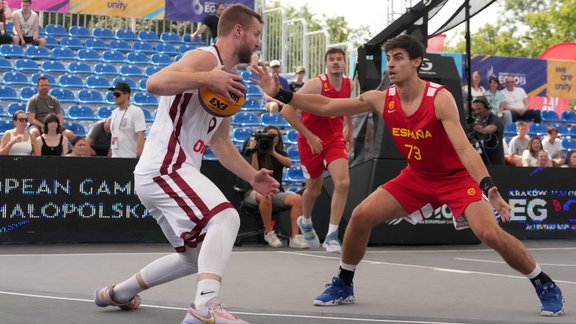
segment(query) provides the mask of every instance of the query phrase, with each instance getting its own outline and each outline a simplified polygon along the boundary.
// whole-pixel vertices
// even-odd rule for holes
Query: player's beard
[[[252,58],[253,50],[248,47],[248,46],[244,44],[239,48],[238,55],[239,63],[250,63]]]

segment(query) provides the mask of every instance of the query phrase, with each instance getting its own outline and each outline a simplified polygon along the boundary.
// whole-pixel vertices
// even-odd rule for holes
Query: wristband
[[[491,178],[489,176],[484,178],[483,178],[480,183],[480,187],[486,196],[488,196],[488,191],[495,186]]]
[[[285,90],[281,88],[280,88],[278,92],[273,98],[285,104],[287,104],[291,101],[293,96],[293,92]]]

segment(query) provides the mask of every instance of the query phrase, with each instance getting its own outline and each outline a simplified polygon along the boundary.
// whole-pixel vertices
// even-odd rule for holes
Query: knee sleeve
[[[230,257],[235,240],[239,229],[240,223],[238,212],[234,209],[228,208],[213,217],[208,223],[206,227],[206,235],[201,245],[198,260],[198,273],[210,273],[222,276],[226,265]]]

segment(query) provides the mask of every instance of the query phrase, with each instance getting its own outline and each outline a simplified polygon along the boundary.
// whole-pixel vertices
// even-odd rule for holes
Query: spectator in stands
[[[111,133],[110,128],[111,118],[106,118],[108,119],[98,121],[93,124],[86,138],[88,149],[89,155],[94,156],[99,156],[110,157],[111,155],[110,144],[111,146]]]
[[[539,150],[536,155],[537,156],[536,165],[534,166],[539,167],[550,167],[554,166],[553,161],[552,162],[549,156],[549,153],[547,152],[543,149]]]
[[[280,75],[281,67],[280,61],[276,60],[272,60],[269,65],[269,73],[272,75],[277,75],[279,82],[281,88],[285,90],[290,90],[289,84],[286,78],[285,78]],[[266,101],[265,110],[271,113],[275,113],[280,111],[283,104],[280,102],[265,94]]]
[[[258,205],[261,217],[263,222],[265,233],[264,237],[266,242],[272,247],[277,248],[282,246],[282,242],[278,238],[272,226],[272,213],[274,208],[290,207],[291,229],[291,235],[289,247],[294,248],[310,248],[302,236],[298,235],[299,231],[297,221],[298,217],[302,215],[302,197],[298,194],[291,192],[285,192],[280,185],[280,192],[267,198],[256,192],[251,188],[245,193],[244,202],[253,205]],[[246,140],[243,152],[248,161],[257,170],[265,168],[273,171],[273,176],[281,185],[283,172],[284,168],[290,167],[292,162],[285,151],[280,130],[276,126],[269,125],[264,128],[261,134],[265,134],[273,136],[272,141],[268,138],[258,137],[251,137]]]
[[[289,84],[290,90],[293,92],[297,92],[304,84],[304,78],[306,74],[305,68],[302,66],[298,66],[295,71],[296,75],[296,79]]]
[[[542,141],[542,145],[544,150],[545,150],[549,153],[552,160],[555,165],[561,165],[564,161],[562,157],[562,140],[558,138],[558,129],[550,125],[547,129],[547,135]]]
[[[522,156],[522,166],[526,167],[533,166],[531,167],[537,166],[538,158],[538,152],[543,150],[542,143],[539,137],[534,137],[529,140],[528,147],[523,151]],[[550,162],[550,166],[552,166],[551,160]]]
[[[87,148],[87,140],[80,136],[77,136],[72,139],[71,144],[71,152],[66,155],[68,157],[84,157],[89,156]]]
[[[14,128],[5,132],[1,138],[0,147],[0,155],[31,155],[35,145],[31,139],[30,134],[26,130],[28,123],[28,118],[25,111],[17,110],[13,115]]]
[[[21,0],[21,9],[14,10],[12,17],[14,25],[14,36],[18,37],[17,43],[21,45],[31,44],[44,47],[47,41],[39,36],[39,15],[31,9],[32,0]]]
[[[62,126],[64,121],[61,105],[58,99],[49,94],[50,85],[47,77],[42,76],[37,79],[37,85],[38,93],[29,99],[27,105],[27,111],[29,115],[30,123],[30,127],[29,131],[34,141],[41,135],[44,127],[44,119],[51,113],[56,115],[59,119],[59,125]],[[63,133],[69,140],[75,136],[72,131],[63,129]]]
[[[55,113],[51,113],[46,116],[43,125],[43,134],[36,139],[36,144],[34,151],[34,155],[39,156],[65,156],[68,152],[68,139],[63,135],[62,128],[59,117]]]
[[[510,141],[509,146],[509,159],[506,161],[510,164],[516,166],[522,166],[522,155],[528,146],[529,141],[530,139],[527,135],[528,129],[528,125],[523,122],[517,122],[517,135],[513,137]]]
[[[504,165],[503,137],[504,131],[504,126],[502,120],[491,112],[488,102],[483,95],[475,98],[472,102],[473,115],[475,116],[475,125],[472,127],[476,134],[473,138],[478,144],[483,152],[482,156],[483,160],[486,165]]]
[[[130,104],[131,89],[129,85],[123,82],[119,82],[113,87],[108,90],[113,91],[114,101],[118,108],[114,109],[110,118],[111,142],[112,158],[139,158],[142,152],[144,145],[144,135],[146,128],[146,124],[144,114],[141,108],[135,106]]]
[[[503,94],[499,89],[499,79],[495,76],[491,76],[489,79],[489,88],[484,95],[488,102],[493,113],[502,119],[505,127],[512,123],[512,116],[511,111],[504,109],[505,103],[505,98]]]
[[[521,88],[516,86],[515,80],[513,76],[509,76],[505,79],[506,85],[502,92],[506,100],[505,109],[511,111],[513,121],[516,122],[517,120],[532,121],[537,123],[541,122],[540,110],[529,109],[528,101],[528,97],[525,91]]]
[[[475,70],[472,74],[471,90],[472,100],[480,96],[484,96],[485,92],[485,90],[480,84],[481,80],[481,76],[479,72]],[[468,108],[468,86],[464,86],[463,89],[464,108],[467,110]]]
[[[0,0],[0,44],[8,44],[12,43],[18,45],[19,38],[10,34],[6,27],[7,20],[11,19],[10,8],[9,10],[8,6],[5,1]]]
[[[219,19],[226,7],[224,3],[217,3],[215,6],[215,10],[214,14],[209,15],[204,18],[201,23],[199,23],[197,28],[195,32],[191,36],[191,41],[195,41],[196,37],[202,34],[207,28],[210,32],[210,39],[213,41],[210,43],[214,43],[217,36],[218,25]]]
[[[566,168],[576,168],[576,150],[571,150],[567,152],[565,161],[564,162],[561,166],[561,167]]]

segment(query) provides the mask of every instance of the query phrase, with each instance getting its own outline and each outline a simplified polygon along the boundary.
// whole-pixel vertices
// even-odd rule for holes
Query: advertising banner
[[[576,98],[576,61],[548,60],[547,77],[548,77],[547,92],[548,96],[571,98]]]
[[[164,19],[165,5],[164,0],[146,0],[148,1],[135,0],[70,0],[70,7],[69,11],[72,13],[76,13],[96,15],[131,17],[151,19]]]
[[[32,1],[32,9],[36,11],[40,11],[59,12],[63,13],[68,12],[69,6],[69,0],[44,0],[40,1]],[[21,0],[6,0],[6,2],[12,10],[21,8]]]
[[[216,4],[223,3],[227,6],[240,3],[254,9],[254,0],[228,0],[222,1],[200,0],[165,0],[166,16],[166,20],[173,21],[184,21],[201,22],[207,15],[214,14],[216,8]]]

